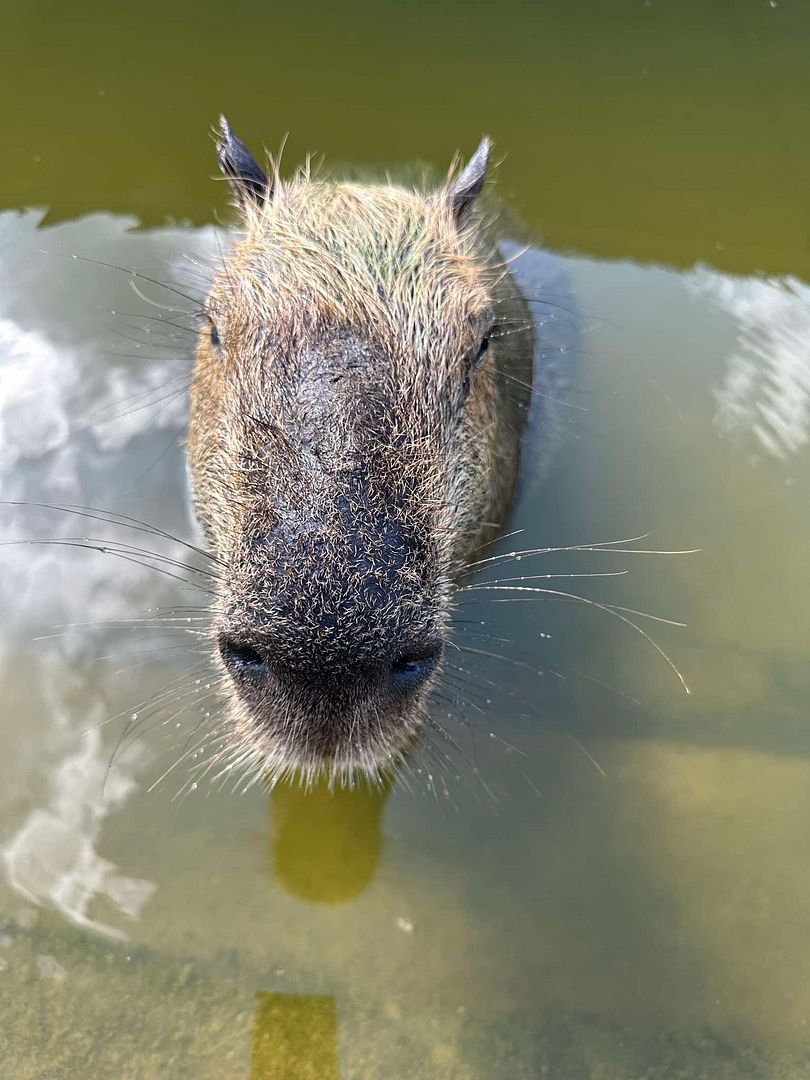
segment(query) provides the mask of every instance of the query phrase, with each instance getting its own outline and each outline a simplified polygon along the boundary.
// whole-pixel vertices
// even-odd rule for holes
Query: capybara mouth
[[[244,750],[260,755],[270,771],[301,772],[310,776],[318,772],[349,774],[359,772],[378,776],[394,766],[413,743],[426,719],[429,689],[442,657],[442,642],[434,638],[418,647],[369,658],[363,649],[316,662],[314,649],[305,660],[263,643],[258,635],[249,640],[243,629],[237,633],[232,622],[221,621],[217,639],[220,664],[227,676],[228,718]]]
[[[415,701],[396,709],[370,710],[349,716],[328,708],[329,702],[321,702],[321,708],[303,715],[293,713],[287,708],[254,707],[236,691],[230,691],[226,711],[226,721],[232,734],[231,758],[242,766],[253,766],[271,786],[280,779],[295,778],[310,783],[321,777],[351,785],[361,776],[378,782],[384,777],[395,772],[405,756],[417,741],[427,718],[427,705],[422,701]]]

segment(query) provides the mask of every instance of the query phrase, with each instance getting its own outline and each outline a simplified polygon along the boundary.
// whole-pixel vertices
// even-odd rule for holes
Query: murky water
[[[574,573],[612,576],[504,583],[572,590],[601,607],[530,593],[471,591],[459,614],[458,653],[436,715],[453,740],[436,736],[416,755],[410,790],[235,795],[196,747],[216,711],[202,639],[205,596],[189,584],[145,568],[132,547],[112,554],[42,543],[0,548],[0,849],[0,1078],[56,1078],[531,1078],[803,1077],[810,1074],[808,598],[810,315],[806,237],[808,8],[793,4],[507,4],[502,11],[408,8],[339,17],[334,10],[272,16],[247,2],[190,28],[194,8],[106,15],[84,2],[66,28],[45,3],[16,9],[8,64],[20,108],[7,117],[0,225],[0,486],[3,500],[95,506],[192,538],[181,449],[189,343],[178,297],[101,264],[131,267],[194,294],[220,244],[211,207],[222,202],[204,129],[223,106],[270,143],[291,125],[293,159],[306,144],[372,163],[420,154],[438,164],[486,127],[510,153],[500,178],[519,210],[561,250],[582,313],[582,350],[562,414],[565,432],[544,485],[524,495],[497,554],[524,548],[631,542],[492,563],[477,581]],[[0,507],[0,539],[130,544],[185,560],[182,544],[43,508]],[[688,624],[679,628],[624,609]]]

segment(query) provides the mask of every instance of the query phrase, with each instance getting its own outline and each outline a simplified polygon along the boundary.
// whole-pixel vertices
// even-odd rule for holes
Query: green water
[[[487,130],[505,158],[497,176],[506,202],[565,259],[583,314],[583,354],[563,412],[567,431],[544,487],[521,503],[499,552],[649,535],[630,548],[701,550],[691,555],[556,554],[504,565],[482,577],[627,571],[627,575],[562,582],[585,596],[687,623],[685,628],[635,618],[682,674],[691,694],[651,642],[603,608],[471,592],[457,629],[459,652],[451,705],[436,706],[455,743],[434,739],[416,755],[411,790],[232,795],[228,778],[189,789],[206,760],[187,756],[151,791],[215,715],[198,628],[200,598],[177,582],[100,554],[45,546],[0,548],[0,1079],[176,1078],[432,1080],[802,1078],[810,1075],[810,723],[808,719],[810,340],[808,5],[795,2],[601,2],[273,7],[241,1],[227,5],[5,4],[0,41],[5,132],[0,148],[0,484],[3,499],[88,504],[135,516],[190,537],[181,448],[188,346],[181,316],[154,306],[184,303],[156,285],[135,296],[126,276],[85,260],[102,260],[199,291],[226,207],[207,130],[222,110],[251,144],[276,147],[288,129],[287,162],[310,150],[371,166],[420,159],[440,167]],[[130,535],[42,510],[0,510],[0,539]],[[175,680],[178,687],[155,708],[139,705]]]

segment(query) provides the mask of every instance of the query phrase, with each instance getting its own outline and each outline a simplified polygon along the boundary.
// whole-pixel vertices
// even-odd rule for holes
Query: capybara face
[[[228,693],[228,720],[243,754],[262,758],[272,773],[380,774],[406,750],[425,719],[428,695],[449,633],[454,579],[484,536],[505,512],[517,462],[517,433],[505,417],[498,353],[505,349],[515,290],[482,232],[472,205],[485,177],[486,143],[459,177],[434,194],[422,194],[392,186],[341,184],[300,174],[290,181],[269,180],[223,121],[219,160],[236,193],[244,232],[224,258],[210,288],[192,387],[189,449],[196,513],[220,565],[214,630]]]

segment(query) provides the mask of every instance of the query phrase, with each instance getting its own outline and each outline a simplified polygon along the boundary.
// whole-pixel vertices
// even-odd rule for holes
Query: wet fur
[[[227,253],[206,302],[210,322],[200,336],[191,395],[189,458],[196,512],[214,552],[226,567],[217,587],[215,628],[257,639],[272,662],[273,678],[261,691],[229,686],[227,717],[244,759],[262,759],[272,773],[378,775],[396,763],[426,721],[430,683],[415,698],[357,694],[345,672],[367,670],[431,637],[447,640],[456,581],[467,562],[505,518],[517,470],[526,396],[515,389],[530,382],[533,341],[524,303],[497,252],[493,222],[453,202],[451,181],[436,192],[312,179],[305,170],[285,182],[277,174],[265,197],[240,199],[242,234]],[[480,342],[494,322],[503,331],[473,369]]]

